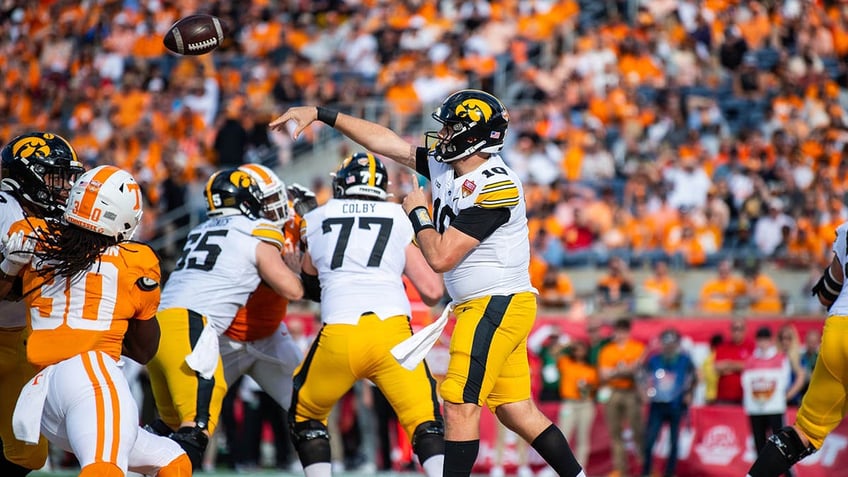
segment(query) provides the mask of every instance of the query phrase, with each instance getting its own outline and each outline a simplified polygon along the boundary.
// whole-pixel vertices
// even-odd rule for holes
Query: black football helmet
[[[381,161],[372,154],[365,152],[357,152],[345,159],[338,170],[333,175],[333,187],[334,197],[339,199],[346,198],[356,198],[385,201],[388,196],[387,188],[389,182],[387,170]]]
[[[494,96],[484,91],[468,89],[456,92],[445,99],[431,116],[442,125],[441,131],[430,131],[426,133],[427,147],[437,161],[447,163],[464,158],[476,153],[496,153],[502,149],[509,120],[509,115],[504,105]]]
[[[85,170],[71,144],[61,136],[47,132],[29,132],[13,139],[5,145],[0,153],[2,164],[0,173],[2,190],[11,192],[24,201],[42,210],[46,217],[58,217],[63,213],[71,186]]]
[[[263,210],[263,198],[260,188],[247,172],[236,168],[216,171],[209,179],[205,187],[206,204],[208,217],[219,217],[242,214],[253,220],[261,218]]]

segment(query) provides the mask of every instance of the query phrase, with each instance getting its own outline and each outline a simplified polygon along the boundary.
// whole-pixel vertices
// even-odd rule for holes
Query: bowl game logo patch
[[[468,179],[466,179],[464,183],[462,185],[462,197],[466,197],[473,193],[476,188],[476,184],[472,181]]]

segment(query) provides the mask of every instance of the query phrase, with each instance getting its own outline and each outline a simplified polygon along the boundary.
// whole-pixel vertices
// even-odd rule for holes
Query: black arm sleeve
[[[312,301],[319,302],[321,301],[321,287],[319,279],[317,275],[312,275],[301,271],[301,277],[304,288],[304,296]]]
[[[430,175],[427,150],[425,147],[417,147],[415,157],[416,161],[415,168],[418,173],[430,180]]]
[[[498,228],[509,220],[510,214],[509,209],[503,207],[493,208],[485,208],[476,206],[461,210],[457,217],[451,221],[450,226],[482,242]]]

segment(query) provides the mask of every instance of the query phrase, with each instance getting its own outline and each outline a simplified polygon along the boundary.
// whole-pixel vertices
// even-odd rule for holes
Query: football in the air
[[[166,48],[175,53],[182,55],[202,55],[210,52],[217,48],[223,42],[226,31],[226,26],[219,18],[206,14],[196,14],[179,19],[168,31],[164,37],[163,41]]]

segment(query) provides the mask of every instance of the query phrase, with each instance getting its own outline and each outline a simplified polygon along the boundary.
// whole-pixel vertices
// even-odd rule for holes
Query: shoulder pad
[[[283,249],[285,242],[285,237],[282,230],[269,222],[258,222],[251,231],[251,236],[275,246],[280,250]]]
[[[122,258],[128,267],[140,269],[140,275],[145,275],[149,276],[158,282],[161,275],[160,262],[158,255],[150,246],[144,243],[132,241],[118,243]]]
[[[513,207],[519,204],[519,190],[515,183],[509,178],[505,176],[498,175],[494,180],[485,184],[480,191],[475,200],[475,205],[485,208]]]

